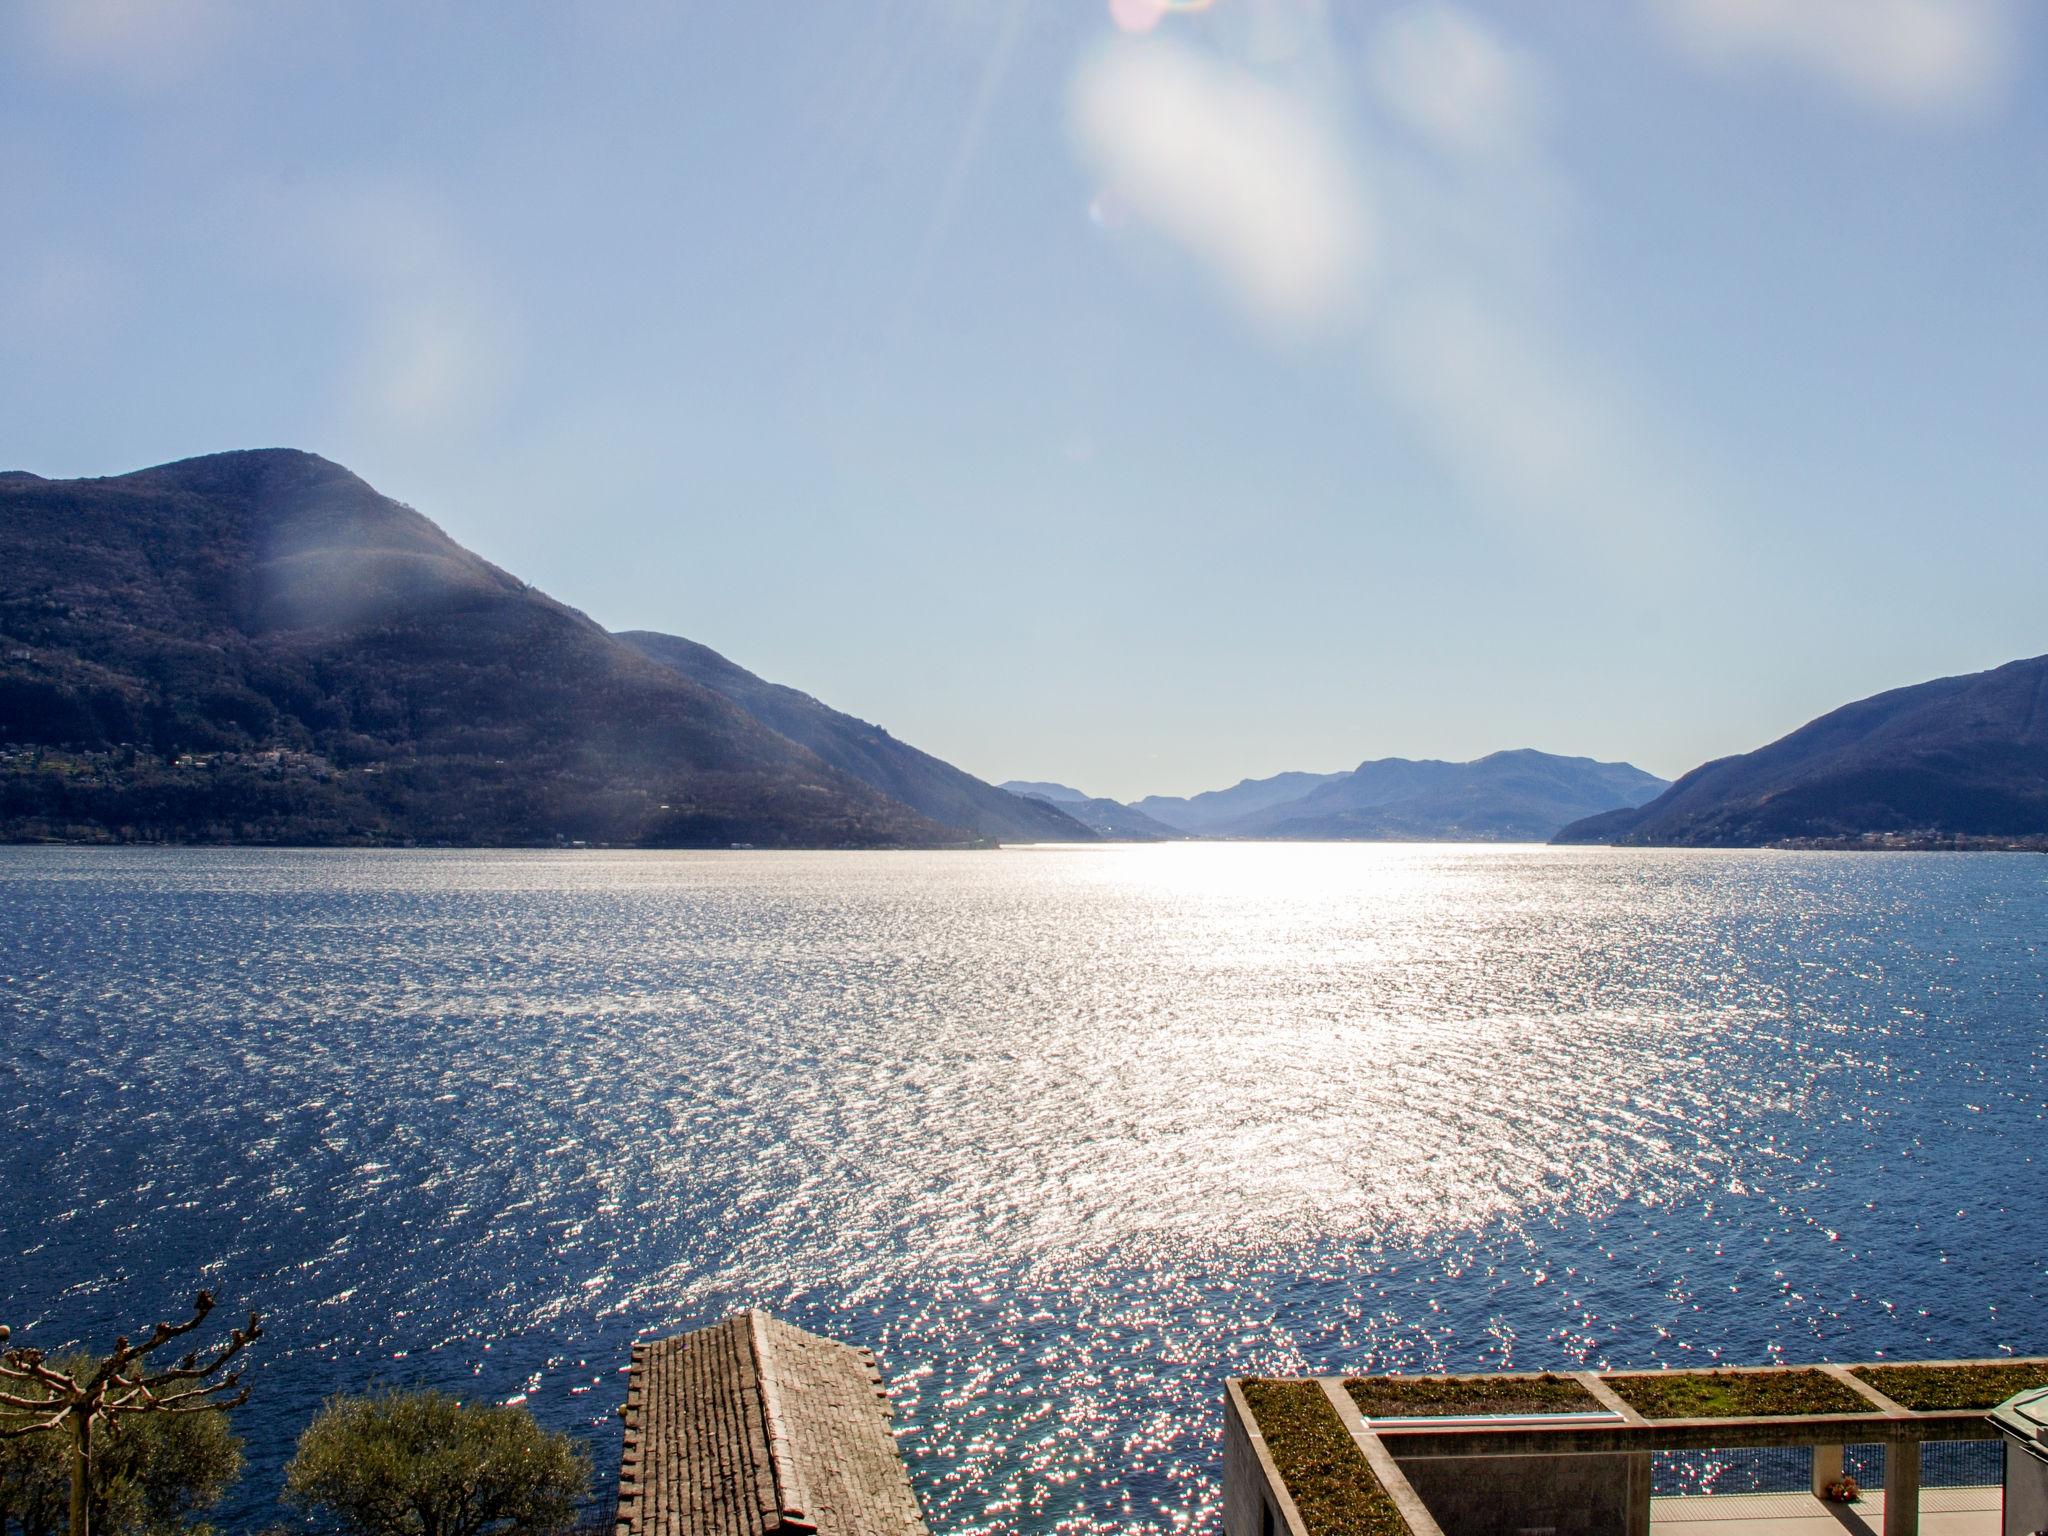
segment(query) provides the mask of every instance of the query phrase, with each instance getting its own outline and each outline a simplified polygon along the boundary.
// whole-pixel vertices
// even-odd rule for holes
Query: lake
[[[1632,1366],[2048,1352],[2048,1184],[2040,1164],[2048,1052],[2048,859],[2022,855],[1792,855],[1456,846],[1175,845],[926,854],[322,852],[0,849],[0,1319],[45,1348],[139,1329],[210,1285],[228,1316],[267,1313],[240,1426],[250,1463],[228,1523],[251,1532],[271,1519],[279,1466],[323,1396],[386,1381],[528,1403],[545,1422],[584,1434],[610,1475],[628,1344],[754,1304],[879,1352],[920,1496],[935,1532],[1215,1529],[1221,1379],[1252,1372]]]

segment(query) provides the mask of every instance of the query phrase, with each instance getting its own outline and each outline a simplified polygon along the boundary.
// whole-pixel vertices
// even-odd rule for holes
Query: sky
[[[1390,755],[1462,759],[1513,746],[1631,761],[1665,776],[1758,745],[1853,697],[2048,651],[2048,118],[2042,12],[2013,0],[1328,0],[874,0],[862,5],[4,0],[0,18],[0,467],[96,476],[231,447],[299,446],[341,462],[496,563],[610,626],[682,633],[987,778],[1054,779],[1124,799]]]

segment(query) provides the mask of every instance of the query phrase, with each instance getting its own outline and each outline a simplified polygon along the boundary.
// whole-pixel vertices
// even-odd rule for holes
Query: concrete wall
[[[1300,1518],[1281,1484],[1270,1458],[1233,1382],[1226,1389],[1223,1468],[1223,1515],[1225,1536],[1307,1536]]]
[[[1632,1454],[1584,1454],[1580,1455],[1494,1457],[1416,1457],[1399,1460],[1400,1468],[1447,1536],[1513,1536],[1532,1531],[1554,1531],[1557,1536],[1648,1536],[1650,1458]]]
[[[2005,1447],[2005,1476],[2003,1536],[2027,1536],[2048,1528],[2048,1463],[2007,1437]]]

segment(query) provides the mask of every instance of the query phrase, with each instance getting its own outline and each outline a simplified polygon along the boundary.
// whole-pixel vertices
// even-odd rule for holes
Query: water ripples
[[[262,1524],[293,1435],[325,1393],[378,1381],[426,1381],[531,1407],[614,1456],[626,1343],[756,1303],[879,1351],[927,1514],[940,1532],[1212,1529],[1221,1377],[1248,1371],[1522,1367],[2037,1351],[2048,1206],[2036,1165],[2048,997],[2048,861],[2012,856],[1789,856],[1454,848],[1182,846],[963,854],[737,855],[0,851],[0,1109],[7,1123],[0,1312],[26,1341],[105,1339],[204,1283],[275,1316],[258,1369],[238,1524]]]

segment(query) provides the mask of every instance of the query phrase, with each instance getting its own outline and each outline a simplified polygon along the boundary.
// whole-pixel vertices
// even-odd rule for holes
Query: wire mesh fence
[[[1922,1448],[1922,1487],[1998,1486],[2003,1484],[2004,1470],[2003,1442],[1996,1440],[1927,1443]]]
[[[613,1485],[599,1490],[579,1508],[568,1536],[612,1536],[617,1519],[618,1496],[617,1487]]]
[[[1689,1450],[1653,1453],[1652,1491],[1656,1496],[1694,1496],[1716,1494],[1783,1492],[1809,1488],[1814,1457],[1809,1447],[1773,1447]]]
[[[1813,1449],[1808,1447],[1785,1446],[1653,1453],[1653,1493],[1658,1496],[1792,1492],[1810,1489],[1813,1470]],[[1921,1447],[1921,1483],[1923,1488],[2000,1486],[2004,1471],[2000,1441],[1929,1442]],[[1842,1469],[1864,1489],[1881,1489],[1885,1484],[1886,1452],[1880,1444],[1845,1446]]]

